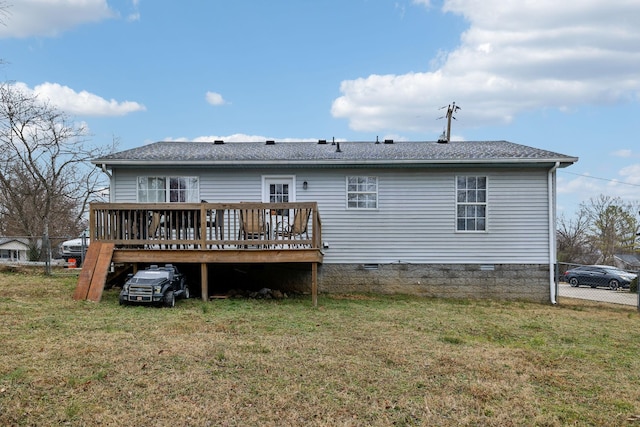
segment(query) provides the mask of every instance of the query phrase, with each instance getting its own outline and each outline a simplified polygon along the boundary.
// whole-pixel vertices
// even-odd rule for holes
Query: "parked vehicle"
[[[76,259],[76,265],[80,266],[82,260],[83,260],[90,243],[90,239],[85,237],[81,237],[65,241],[61,245],[61,255],[65,262],[69,262],[70,259]]]
[[[190,291],[185,278],[178,270],[177,267],[171,264],[166,264],[163,268],[153,264],[147,269],[139,271],[134,275],[130,273],[120,293],[119,301],[121,305],[132,304],[140,304],[163,305],[167,307],[174,307],[177,298],[182,298],[186,299],[190,297]]]
[[[621,288],[628,288],[637,275],[632,273],[627,272],[616,267],[603,265],[591,265],[589,266],[581,266],[568,270],[564,274],[564,281],[568,283],[573,287],[577,287],[581,285],[587,285],[593,288],[600,287],[607,287],[614,290]]]

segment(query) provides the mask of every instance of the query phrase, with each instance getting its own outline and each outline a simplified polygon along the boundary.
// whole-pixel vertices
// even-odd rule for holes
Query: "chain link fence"
[[[67,260],[62,256],[61,249],[61,245],[63,241],[69,240],[73,237],[67,236],[49,236],[45,235],[40,237],[18,236],[0,236],[0,267],[5,267],[13,265],[43,266],[45,273],[50,274],[53,266],[70,266]],[[76,267],[81,264],[82,260],[80,256],[76,263]]]
[[[638,291],[638,280],[639,270],[626,270],[611,266],[597,265],[587,265],[564,263],[558,263],[558,294],[559,300],[564,297],[636,306],[640,311],[640,295]]]

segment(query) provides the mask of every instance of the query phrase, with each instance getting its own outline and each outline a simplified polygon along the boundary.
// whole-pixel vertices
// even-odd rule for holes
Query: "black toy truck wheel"
[[[173,291],[169,291],[165,294],[164,301],[164,306],[169,308],[173,308],[175,305],[175,296]]]

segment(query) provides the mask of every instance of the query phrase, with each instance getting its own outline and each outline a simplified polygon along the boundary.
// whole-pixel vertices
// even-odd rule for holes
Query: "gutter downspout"
[[[113,175],[113,173],[110,173],[108,169],[106,164],[102,163],[100,166],[102,172],[106,174],[109,179],[109,189],[110,189],[114,188]],[[113,198],[114,196],[112,191],[109,191],[109,201],[113,203]]]
[[[548,207],[549,229],[549,272],[550,294],[550,298],[553,305],[557,304],[556,297],[555,272],[556,256],[555,216],[555,182],[554,178],[555,172],[561,163],[557,161],[553,167],[548,171]]]
[[[103,163],[102,165],[101,163],[101,169],[110,179],[112,176],[108,171],[106,166],[107,165]]]

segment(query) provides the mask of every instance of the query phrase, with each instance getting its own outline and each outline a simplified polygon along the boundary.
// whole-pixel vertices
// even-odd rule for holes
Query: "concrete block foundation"
[[[385,294],[399,293],[429,297],[454,298],[471,298],[505,300],[524,300],[545,303],[550,302],[549,275],[549,266],[545,264],[395,264],[324,264],[319,267],[318,274],[319,291],[327,293],[366,292]]]

